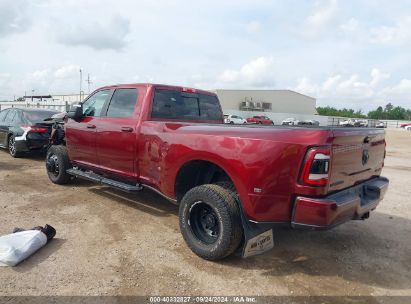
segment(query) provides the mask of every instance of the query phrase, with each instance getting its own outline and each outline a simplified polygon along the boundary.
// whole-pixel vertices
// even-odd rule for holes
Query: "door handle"
[[[95,129],[96,127],[96,125],[90,124],[89,125],[88,123],[87,128],[91,129]]]
[[[133,130],[133,128],[129,127],[121,127],[121,131],[124,132],[132,132]]]

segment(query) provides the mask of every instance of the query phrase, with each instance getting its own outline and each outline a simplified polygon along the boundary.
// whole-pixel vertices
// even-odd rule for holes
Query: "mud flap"
[[[260,224],[256,224],[247,220],[242,211],[241,217],[244,234],[245,239],[244,244],[242,251],[242,257],[246,258],[262,254],[270,250],[274,247],[273,230],[271,225]]]

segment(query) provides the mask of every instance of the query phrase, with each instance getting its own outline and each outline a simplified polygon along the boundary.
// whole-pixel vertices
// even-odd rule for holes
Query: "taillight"
[[[47,128],[32,126],[21,126],[21,128],[25,131],[27,131],[27,133],[44,133],[48,132],[48,129]]]
[[[315,147],[308,150],[305,158],[301,175],[300,182],[308,185],[319,186],[325,186],[329,183],[330,163],[330,159],[331,151],[330,147]]]

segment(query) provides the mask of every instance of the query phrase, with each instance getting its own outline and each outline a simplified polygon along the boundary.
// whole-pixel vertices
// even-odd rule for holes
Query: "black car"
[[[51,125],[45,122],[44,120],[58,113],[57,111],[45,109],[36,109],[28,108],[24,109],[16,108],[11,108],[0,111],[0,147],[8,149],[11,156],[14,157],[19,157],[24,153],[29,151],[42,149],[47,146],[51,130]]]

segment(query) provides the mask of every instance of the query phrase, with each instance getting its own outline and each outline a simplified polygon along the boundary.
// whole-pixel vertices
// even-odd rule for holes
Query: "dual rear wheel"
[[[193,188],[187,192],[180,203],[179,216],[180,229],[186,243],[193,252],[204,259],[213,260],[217,260],[222,259],[234,253],[241,243],[243,234],[239,207],[237,201],[236,193],[224,185],[207,184]]]

